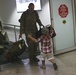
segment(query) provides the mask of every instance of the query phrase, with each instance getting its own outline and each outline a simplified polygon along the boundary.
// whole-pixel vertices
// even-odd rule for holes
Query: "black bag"
[[[51,37],[52,38],[56,36],[56,33],[54,29],[53,28],[53,33]]]
[[[5,59],[11,60],[16,57],[20,56],[25,50],[26,48],[25,42],[22,38],[22,40],[20,40],[12,44],[11,46],[8,50],[8,51],[5,56],[7,58]]]
[[[42,37],[42,34],[41,29],[35,33],[35,35],[36,39],[40,37],[41,35]]]
[[[36,32],[35,37],[36,35],[36,39],[43,35],[41,31],[42,29],[40,26],[40,30]],[[55,37],[56,35],[56,33],[53,27],[49,28],[51,27],[46,27],[49,29],[49,33],[51,29],[53,32],[51,36],[51,38]]]
[[[40,37],[41,35],[42,37],[42,34],[41,29],[42,29],[40,25],[40,28],[35,34],[36,39]],[[43,25],[43,27],[44,27],[44,26]]]
[[[56,33],[53,27],[49,28],[51,27],[48,27],[48,28],[50,32],[50,28],[51,29],[53,32],[51,36],[51,38],[55,37],[56,35]]]

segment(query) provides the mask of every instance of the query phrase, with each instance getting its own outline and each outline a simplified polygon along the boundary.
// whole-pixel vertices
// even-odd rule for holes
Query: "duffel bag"
[[[52,32],[51,35],[51,39],[52,38],[56,36],[56,33],[53,27],[52,26],[50,27],[51,26],[45,26],[49,29],[49,33],[51,29]],[[37,31],[35,35],[36,37],[36,39],[43,35],[42,33],[42,29],[45,27],[43,25],[43,28],[40,27],[40,30]]]
[[[20,56],[25,50],[26,49],[26,45],[24,39],[22,39],[12,44],[11,46],[8,50],[8,51],[5,56],[7,58],[5,59],[11,60],[16,57]]]

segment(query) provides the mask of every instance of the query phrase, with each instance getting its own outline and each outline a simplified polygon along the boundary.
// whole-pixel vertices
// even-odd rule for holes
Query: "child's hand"
[[[31,37],[30,33],[28,36],[29,37]]]
[[[36,39],[32,40],[36,43],[38,42]]]
[[[32,35],[29,34],[28,37],[33,41],[37,43],[37,39],[33,38]]]

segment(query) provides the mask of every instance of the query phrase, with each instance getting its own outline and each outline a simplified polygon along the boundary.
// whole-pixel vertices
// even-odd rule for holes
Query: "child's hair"
[[[45,35],[49,34],[49,29],[47,27],[43,27],[41,31],[43,35]]]

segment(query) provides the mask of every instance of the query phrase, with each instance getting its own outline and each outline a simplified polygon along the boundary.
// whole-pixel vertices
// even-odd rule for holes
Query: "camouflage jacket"
[[[24,12],[23,13],[21,16],[20,21],[20,33],[22,34],[23,33],[27,34],[31,33],[35,33],[37,31],[37,27],[36,23],[38,23],[41,27],[42,24],[39,18],[39,16],[37,12],[35,10],[31,13],[30,14],[29,9],[28,9]]]

